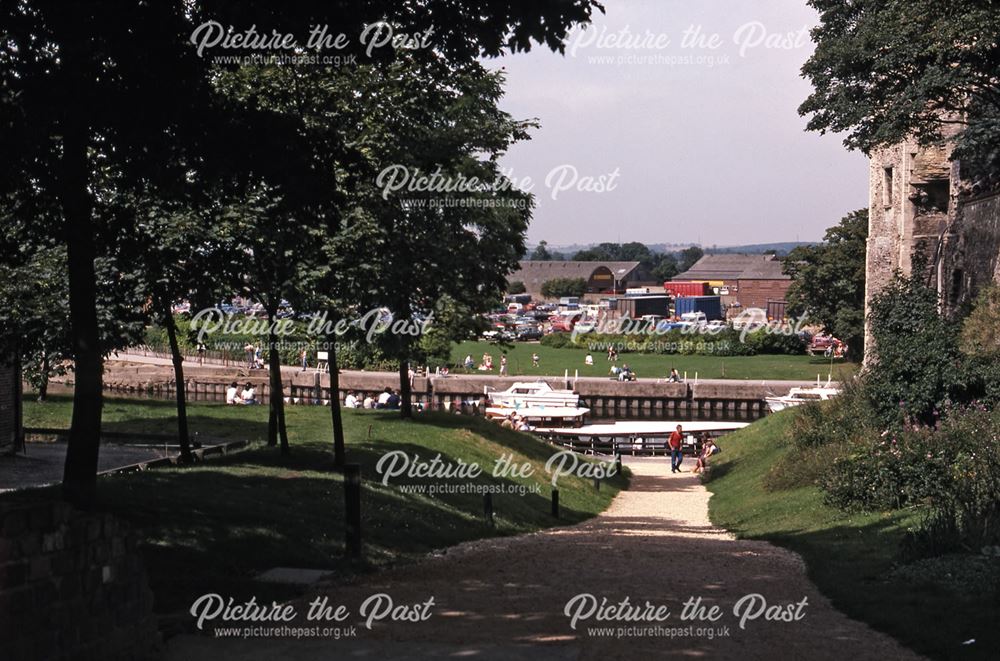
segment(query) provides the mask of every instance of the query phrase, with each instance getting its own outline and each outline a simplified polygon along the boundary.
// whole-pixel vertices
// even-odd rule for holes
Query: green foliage
[[[557,259],[561,259],[563,255],[556,253],[552,253],[548,248],[548,243],[542,239],[532,252],[529,258],[530,260],[539,261],[551,261]]]
[[[826,231],[823,245],[795,247],[784,260],[784,271],[793,279],[787,295],[790,315],[797,317],[805,313],[810,321],[820,323],[825,331],[846,342],[853,356],[863,356],[865,279],[866,271],[866,244],[868,232],[868,210],[862,209],[848,214],[835,226]]]
[[[540,291],[543,297],[548,298],[556,298],[572,296],[581,297],[587,292],[587,281],[582,278],[554,278],[543,283]]]
[[[577,346],[571,342],[571,334],[563,332],[554,332],[543,336],[540,341],[540,345],[548,347],[558,349]]]
[[[526,287],[523,281],[511,281],[507,287],[507,294],[514,295],[518,294],[522,294],[526,292]]]
[[[976,300],[973,309],[963,322],[960,337],[960,347],[963,353],[969,356],[996,360],[1000,355],[1000,286],[993,285],[983,289]]]
[[[689,270],[694,264],[704,256],[704,250],[698,246],[692,246],[681,251],[680,256],[679,271],[682,272]]]
[[[872,355],[873,363],[866,378],[865,388],[873,405],[886,424],[901,424],[910,418],[929,424],[934,422],[936,414],[952,396],[958,394],[963,371],[954,325],[939,314],[937,293],[917,277],[897,276],[871,300],[869,319],[870,329],[875,346]],[[915,264],[913,273],[921,273],[921,268]]]
[[[952,0],[945,6],[935,0],[889,1],[810,0],[809,4],[820,13],[820,24],[811,32],[817,48],[801,70],[813,85],[814,91],[800,106],[799,113],[810,116],[808,128],[816,131],[847,132],[846,146],[866,152],[902,141],[912,135],[925,144],[956,130],[956,154],[984,171],[994,170],[1000,159],[1000,103],[995,71],[1000,70],[1000,15],[994,3],[975,0]]]

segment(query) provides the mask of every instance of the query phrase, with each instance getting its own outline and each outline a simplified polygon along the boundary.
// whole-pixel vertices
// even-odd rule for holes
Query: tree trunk
[[[330,402],[333,431],[334,451],[334,467],[338,470],[343,470],[346,460],[346,448],[339,397],[339,371],[337,363],[335,340],[328,343],[328,359]]]
[[[186,413],[186,396],[183,369],[183,359],[177,338],[176,325],[168,302],[162,312],[171,352],[176,386],[176,399],[178,438],[180,449],[180,459],[182,463],[189,464],[193,462],[189,439],[188,423]]]
[[[95,497],[101,426],[103,364],[96,307],[95,243],[92,221],[92,200],[89,193],[88,128],[85,118],[86,108],[68,108],[63,123],[62,155],[56,185],[64,223],[64,239],[67,251],[70,320],[75,376],[73,407],[63,478],[63,498],[83,508],[92,507]],[[76,57],[85,59],[89,55],[68,46],[64,55],[67,61]],[[67,73],[68,82],[78,87],[86,83]]]
[[[278,339],[274,327],[277,310],[268,310],[269,329],[268,334],[268,359],[270,375],[270,407],[268,445],[273,445],[280,441],[280,450],[282,455],[289,455],[290,451],[285,423],[282,379],[280,357],[278,350]]]
[[[399,365],[400,387],[400,406],[401,418],[406,419],[412,418],[411,389],[409,379],[409,363],[406,359],[401,357]]]
[[[49,382],[49,376],[50,364],[47,350],[43,347],[40,368],[40,373],[38,397],[37,402],[43,402],[47,401],[47,390]]]

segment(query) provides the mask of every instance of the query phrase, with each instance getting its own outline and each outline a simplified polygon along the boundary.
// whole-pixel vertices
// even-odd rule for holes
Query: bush
[[[581,347],[584,345],[578,344],[573,344],[571,341],[571,336],[569,333],[561,332],[554,332],[543,336],[540,341],[540,345],[558,349],[568,347]]]
[[[940,442],[959,446],[947,472],[948,480],[944,488],[934,495],[932,512],[918,529],[908,534],[903,547],[904,555],[910,558],[929,557],[957,551],[968,552],[995,552],[1000,544],[1000,415],[976,408],[955,417],[954,423],[948,426]]]
[[[975,520],[979,515],[975,512],[986,511],[978,506],[967,507],[967,503],[979,503],[977,494],[984,489],[999,485],[998,438],[998,419],[981,408],[973,409],[955,409],[949,412],[937,430],[927,427],[912,428],[897,432],[884,432],[873,440],[857,440],[851,443],[849,452],[836,460],[831,470],[823,478],[822,485],[831,504],[846,509],[880,510],[925,503],[939,509],[953,505]],[[992,498],[1000,498],[998,489]]]

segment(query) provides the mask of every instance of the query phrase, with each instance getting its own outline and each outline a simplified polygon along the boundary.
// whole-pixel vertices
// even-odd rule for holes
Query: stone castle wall
[[[152,596],[134,540],[126,527],[110,515],[79,512],[63,502],[0,502],[0,657],[8,661],[34,661],[71,659],[134,660],[157,658],[160,639],[152,609]]]
[[[910,141],[872,153],[870,163],[869,232],[866,261],[866,305],[892,278],[895,271],[911,276],[914,254],[922,252],[927,264],[926,279],[939,292],[943,310],[948,313],[966,309],[984,285],[1000,279],[1000,195],[970,198],[966,192],[968,185],[962,178],[961,163],[951,160],[948,146],[922,146]],[[866,346],[873,346],[866,328]]]

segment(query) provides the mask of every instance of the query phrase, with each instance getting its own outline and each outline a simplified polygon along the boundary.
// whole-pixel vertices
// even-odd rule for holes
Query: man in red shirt
[[[682,426],[678,424],[675,431],[671,433],[668,441],[671,451],[671,461],[672,473],[682,472],[680,467],[683,459],[682,445],[683,433]]]

